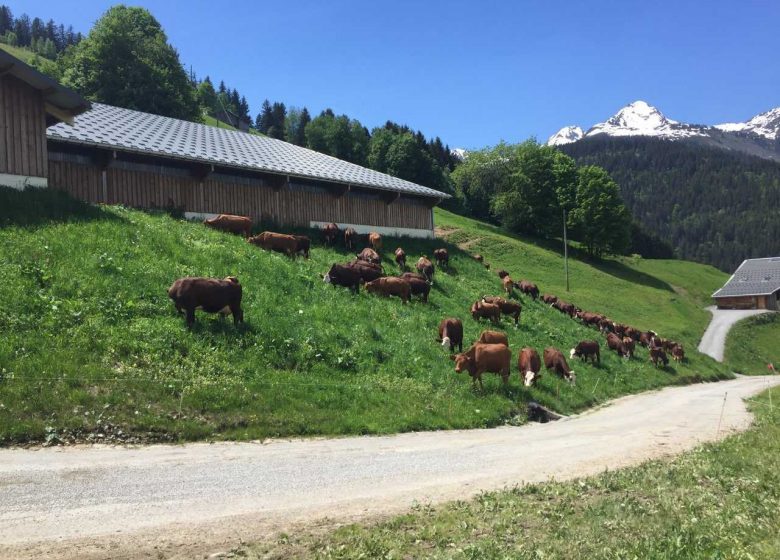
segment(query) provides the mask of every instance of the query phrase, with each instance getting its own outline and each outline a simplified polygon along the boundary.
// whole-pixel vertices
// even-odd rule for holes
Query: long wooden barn
[[[422,237],[433,237],[433,207],[449,196],[438,191],[275,139],[97,103],[90,106],[74,93],[55,83],[62,95],[68,93],[74,96],[68,113],[61,111],[61,120],[45,129],[45,142],[38,141],[31,151],[37,158],[35,173],[47,179],[36,183],[15,181],[15,185],[42,186],[64,190],[75,197],[93,203],[120,204],[141,208],[179,208],[190,218],[208,217],[221,213],[245,215],[257,222],[300,227],[316,227],[329,222],[355,227],[360,234],[372,230],[383,234]],[[39,97],[22,95],[27,102],[12,109],[41,125],[42,104]],[[26,142],[17,132],[6,127],[2,138],[7,150]],[[35,75],[51,81],[17,59],[13,59],[15,67],[24,69],[29,83]],[[8,114],[7,99],[5,95],[0,100],[2,112]]]

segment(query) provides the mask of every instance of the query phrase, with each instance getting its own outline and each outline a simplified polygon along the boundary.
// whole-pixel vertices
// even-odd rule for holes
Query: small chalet
[[[748,259],[743,262],[724,286],[712,295],[719,309],[759,309],[780,310],[780,257]]]

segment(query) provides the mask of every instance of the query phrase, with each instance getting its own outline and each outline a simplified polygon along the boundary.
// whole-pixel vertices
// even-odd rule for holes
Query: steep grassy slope
[[[531,398],[567,413],[619,395],[658,386],[727,375],[708,358],[694,356],[684,365],[657,371],[647,364],[645,353],[629,363],[605,352],[601,368],[575,364],[579,381],[574,388],[547,374],[536,389],[524,390],[515,374],[507,391],[494,376],[487,376],[485,393],[472,390],[469,378],[455,375],[446,351],[435,342],[436,327],[442,316],[462,317],[468,342],[483,328],[468,317],[468,307],[479,295],[500,292],[499,278],[452,245],[452,269],[436,276],[430,304],[398,302],[334,288],[320,279],[331,263],[349,259],[345,250],[314,246],[311,260],[294,260],[259,250],[237,237],[208,230],[201,225],[117,207],[90,207],[54,192],[0,190],[0,393],[0,442],[108,438],[137,439],[251,438],[300,434],[345,434],[488,426],[522,419],[523,403]],[[588,299],[571,298],[584,305],[612,299],[616,318],[674,333],[699,332],[695,303],[665,288],[659,280],[615,264],[618,269],[651,286],[639,286],[584,264],[574,264],[576,285],[586,285]],[[165,294],[172,280],[183,275],[238,276],[244,287],[245,327],[237,329],[215,317],[199,315],[196,327],[188,332]],[[504,322],[514,352],[524,345],[570,347],[577,341],[599,335],[539,303],[526,301],[520,330]],[[490,242],[534,257],[522,262],[524,270],[547,290],[546,280],[561,263],[556,254],[495,235]],[[386,259],[400,242],[411,256],[430,252],[442,242],[386,239]],[[663,296],[659,310],[643,300]],[[485,227],[468,221],[470,237]],[[607,279],[610,292],[603,294],[596,287]],[[640,313],[654,308],[652,322]]]
[[[767,365],[771,363],[780,371],[780,314],[773,313],[751,317],[739,322],[729,334],[726,344],[725,357],[728,364],[733,367],[736,372],[747,374],[767,374]]]
[[[14,46],[0,43],[0,49],[4,50],[13,56],[20,59],[29,65],[35,56],[35,53],[31,50],[27,48]]]

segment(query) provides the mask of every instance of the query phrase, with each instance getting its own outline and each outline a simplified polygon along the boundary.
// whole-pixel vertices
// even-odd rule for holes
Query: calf
[[[663,363],[663,366],[666,367],[669,361],[666,352],[662,348],[658,347],[651,347],[649,351],[649,359],[655,367],[658,367],[659,362]]]
[[[380,264],[381,259],[378,253],[374,249],[366,247],[357,255],[357,259],[360,260],[376,264]]]
[[[537,286],[533,283],[522,279],[518,285],[518,289],[523,293],[530,296],[535,301],[539,296],[539,290]]]
[[[573,385],[576,383],[576,376],[573,370],[570,369],[562,352],[556,348],[552,347],[548,347],[544,351],[543,355],[545,368],[549,371],[552,370],[560,377]]]
[[[217,216],[203,221],[203,225],[217,230],[242,235],[246,238],[250,237],[252,226],[252,221],[249,217],[226,214],[220,214]]]
[[[195,321],[195,310],[200,309],[209,313],[232,313],[235,325],[243,321],[243,312],[241,307],[242,289],[237,277],[228,277],[223,279],[196,277],[188,277],[177,279],[168,290],[168,295],[175,305],[176,310],[180,313],[184,312],[187,326],[191,328]]]
[[[449,255],[447,249],[443,248],[438,249],[434,250],[433,254],[437,264],[440,267],[448,267],[449,263]]]
[[[484,390],[482,379],[482,373],[487,372],[496,373],[500,375],[505,386],[507,386],[510,372],[511,352],[505,344],[484,344],[476,343],[465,352],[450,356],[455,363],[455,372],[460,373],[464,371],[468,371],[474,383],[478,381],[481,390]]]
[[[402,248],[398,247],[394,253],[395,257],[395,261],[402,270],[406,268],[406,253]]]
[[[284,253],[293,259],[298,251],[299,241],[296,236],[265,231],[258,235],[248,239],[248,242],[261,248],[267,250]]]
[[[355,229],[351,227],[347,227],[344,232],[344,240],[346,248],[350,250],[354,250],[355,243],[358,235]]]
[[[607,336],[607,344],[609,349],[615,351],[619,356],[628,358],[628,354],[622,339],[621,337],[614,333],[609,333]]]
[[[356,293],[358,293],[360,284],[363,280],[360,271],[353,267],[337,264],[333,264],[328,272],[324,275],[323,280],[325,282],[330,283],[335,286],[342,286],[351,288]]]
[[[488,318],[495,324],[499,324],[501,313],[500,308],[497,304],[483,303],[478,301],[471,305],[471,315],[474,320],[478,320],[481,318]]]
[[[376,294],[388,297],[394,295],[400,298],[403,303],[407,303],[410,298],[411,287],[408,281],[404,279],[396,277],[384,277],[366,283],[365,288],[368,293]]]
[[[420,274],[424,275],[429,282],[432,282],[433,277],[435,270],[434,266],[430,260],[426,256],[422,256],[418,260],[416,264],[416,268]]]
[[[681,362],[685,360],[685,354],[683,346],[681,344],[677,344],[671,349],[672,358],[677,362]]]
[[[544,303],[548,305],[552,305],[558,300],[557,296],[549,294],[545,294],[541,296],[541,298]]]
[[[624,336],[622,340],[624,348],[625,353],[628,358],[633,358],[635,350],[636,345],[636,341],[632,337],[628,336]]]
[[[460,353],[462,352],[463,338],[463,326],[461,320],[456,318],[445,318],[440,323],[438,328],[439,338],[443,346],[449,345],[451,353],[454,349],[457,344]]]
[[[524,386],[529,387],[533,385],[540,378],[541,362],[539,355],[535,349],[528,347],[523,347],[518,356],[518,367],[519,373],[523,381]]]
[[[502,280],[502,285],[508,297],[511,297],[513,294],[513,290],[515,285],[510,276],[505,276]]]
[[[333,245],[338,237],[340,231],[338,225],[334,223],[330,223],[323,226],[322,230],[326,245]]]
[[[579,357],[583,362],[590,358],[593,364],[600,363],[600,347],[598,342],[594,340],[580,341],[575,347],[570,350],[570,358]]]
[[[369,243],[375,251],[380,251],[382,248],[382,240],[381,235],[375,232],[371,232],[368,236]]]
[[[507,335],[503,332],[488,330],[484,330],[480,335],[477,342],[479,343],[494,344],[503,344],[507,346],[509,345]]]

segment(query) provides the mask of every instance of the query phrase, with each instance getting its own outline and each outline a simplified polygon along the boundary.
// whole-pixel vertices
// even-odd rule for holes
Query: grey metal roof
[[[43,92],[45,101],[56,107],[73,114],[81,113],[90,107],[90,103],[76,92],[60,84],[55,80],[47,76],[0,48],[0,73],[8,73],[23,81],[32,87]]]
[[[283,174],[293,177],[315,179],[433,198],[450,198],[447,194],[407,181],[279,140],[247,133],[224,129],[93,102],[91,110],[77,117],[73,125],[58,124],[47,129],[47,137],[52,140],[177,159],[201,162],[234,168]]]
[[[780,257],[772,257],[770,258],[748,259],[743,262],[725,285],[713,294],[713,298],[724,297],[764,295],[769,295],[780,289]]]

